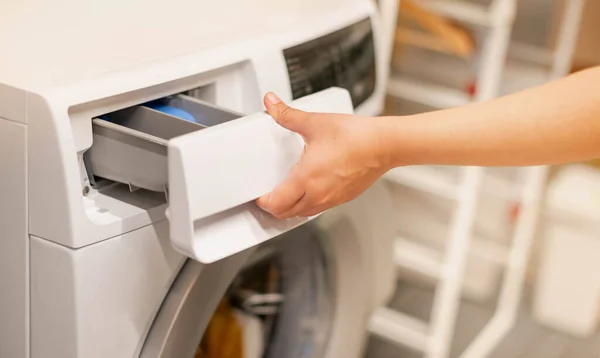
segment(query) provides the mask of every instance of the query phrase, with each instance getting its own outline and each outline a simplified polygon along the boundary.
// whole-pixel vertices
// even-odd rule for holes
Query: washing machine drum
[[[335,297],[335,276],[331,269],[335,266],[326,241],[312,223],[308,224],[283,235],[253,250],[249,250],[210,265],[203,265],[190,259],[185,263],[166,297],[150,331],[140,357],[145,358],[154,357],[235,358],[265,358],[324,357],[334,313]]]

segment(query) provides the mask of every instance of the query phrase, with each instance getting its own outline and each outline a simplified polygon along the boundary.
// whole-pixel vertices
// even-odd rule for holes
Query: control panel
[[[370,19],[366,19],[335,32],[299,45],[283,50],[288,70],[293,97],[295,99],[320,91],[333,86],[344,88],[350,92],[354,108],[358,106],[372,95],[375,89],[375,83],[376,79],[374,38]]]

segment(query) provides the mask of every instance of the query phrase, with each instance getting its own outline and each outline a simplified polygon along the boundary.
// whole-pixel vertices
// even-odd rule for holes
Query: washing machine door
[[[342,305],[353,312],[358,323],[368,303],[338,296],[338,285],[348,285],[356,274],[350,271],[340,279],[336,273],[340,260],[355,257],[362,261],[355,248],[356,242],[347,242],[344,252],[352,252],[346,257],[330,256],[331,243],[313,222],[297,228],[263,245],[258,249],[247,250],[212,264],[204,265],[190,259],[186,262],[165,298],[145,341],[140,358],[186,358],[201,354],[214,356],[224,343],[239,350],[233,356],[249,358],[260,358],[299,357],[309,353],[314,357],[324,357],[331,344],[332,328],[338,320],[335,307]],[[357,342],[365,333],[355,323],[351,329],[356,332]],[[347,336],[337,338],[337,345],[348,346]],[[354,270],[361,271],[361,262],[354,262]],[[364,283],[355,285],[356,289],[364,287]],[[348,262],[342,267],[349,267],[352,263]],[[357,346],[353,351],[359,351]]]
[[[188,259],[183,266],[168,292],[152,325],[140,353],[140,358],[184,358],[193,357],[214,311],[231,283],[248,259],[254,250],[250,249],[209,265],[205,265],[193,260]]]

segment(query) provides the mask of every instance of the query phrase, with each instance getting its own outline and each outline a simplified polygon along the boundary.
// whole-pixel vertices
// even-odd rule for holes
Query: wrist
[[[415,134],[413,128],[414,118],[409,116],[401,116],[393,117],[377,117],[379,134],[378,153],[383,169],[387,171],[396,167],[418,164],[418,150],[413,144],[416,142],[414,136]]]

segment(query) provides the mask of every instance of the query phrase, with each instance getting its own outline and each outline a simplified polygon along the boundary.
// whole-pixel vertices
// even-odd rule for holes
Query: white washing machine
[[[246,357],[359,357],[366,337],[366,324],[373,309],[387,298],[392,290],[391,200],[383,184],[376,184],[358,199],[317,217],[278,221],[257,208],[253,201],[279,183],[298,159],[303,145],[300,137],[278,126],[263,110],[262,95],[272,90],[301,110],[375,115],[382,109],[390,43],[381,26],[376,6],[368,0],[305,1],[298,3],[271,0],[206,2],[197,0],[93,2],[36,0],[3,2],[0,6],[0,198],[0,358],[200,357],[199,347],[220,331],[209,323],[217,307],[227,306],[235,319]],[[223,339],[224,347],[235,344]]]

